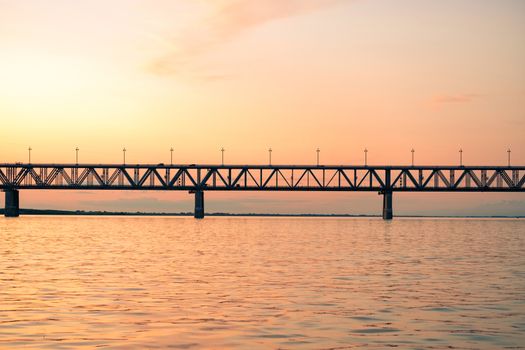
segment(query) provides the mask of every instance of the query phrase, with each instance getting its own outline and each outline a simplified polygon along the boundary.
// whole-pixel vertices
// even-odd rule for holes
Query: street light
[[[271,147],[268,149],[269,155],[269,164],[271,167],[272,163],[272,159],[271,156],[272,152],[272,148]]]
[[[368,151],[366,147],[364,150],[364,158],[365,160],[364,165],[367,166],[367,155]]]
[[[411,154],[412,152],[412,167],[414,167],[414,155],[415,151],[412,147]]]
[[[123,163],[125,166],[126,162],[126,149],[124,146],[123,151]]]
[[[28,163],[31,164],[31,153],[32,149],[29,145],[28,150]]]
[[[459,153],[460,157],[460,166],[463,166],[462,155],[463,151],[460,147]]]
[[[508,167],[512,166],[511,165],[511,150],[510,147],[507,151],[508,155]]]
[[[170,149],[170,164],[173,165],[173,152],[174,150],[172,146]]]
[[[221,151],[221,156],[222,162],[222,166],[224,166],[224,154],[225,150],[222,146]]]
[[[76,152],[76,163],[78,166],[78,155],[79,149],[77,146],[75,150]]]
[[[316,149],[317,155],[317,166],[319,166],[320,153],[320,149],[318,148]]]

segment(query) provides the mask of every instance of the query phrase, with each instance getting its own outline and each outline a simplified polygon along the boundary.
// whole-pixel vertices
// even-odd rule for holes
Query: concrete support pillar
[[[202,191],[195,191],[195,207],[194,216],[196,219],[200,219],[204,218],[204,192]]]
[[[6,189],[5,192],[5,209],[4,213],[5,217],[18,217],[19,215],[19,191],[16,189]]]
[[[385,220],[389,220],[393,219],[392,197],[392,191],[385,191],[383,194],[383,219]]]

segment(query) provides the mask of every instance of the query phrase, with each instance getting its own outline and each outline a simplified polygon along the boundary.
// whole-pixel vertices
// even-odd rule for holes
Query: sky
[[[27,161],[27,147],[32,146],[32,162],[74,162],[75,148],[79,147],[80,162],[121,163],[123,146],[129,163],[155,163],[168,161],[173,146],[175,163],[218,163],[224,146],[226,164],[266,164],[268,147],[272,147],[273,164],[314,164],[316,148],[320,147],[322,164],[363,164],[363,148],[367,147],[369,164],[408,164],[414,147],[416,164],[458,164],[458,150],[462,147],[465,165],[505,165],[508,147],[512,150],[512,163],[525,165],[525,1],[517,0],[126,0],[75,2],[64,0],[0,0],[0,162]],[[265,212],[328,212],[377,213],[382,203],[377,194],[300,194],[234,194],[214,193],[206,196],[208,211]],[[192,198],[186,193],[52,192],[26,191],[21,195],[22,207],[115,210],[191,210]],[[397,195],[394,209],[404,213],[525,213],[525,199],[522,194],[462,195]]]

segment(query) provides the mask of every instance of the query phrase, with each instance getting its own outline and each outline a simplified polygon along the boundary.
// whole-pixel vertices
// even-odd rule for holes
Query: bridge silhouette
[[[187,165],[143,164],[57,164],[5,163],[0,165],[0,189],[5,192],[5,217],[19,217],[19,191],[40,189],[53,190],[142,190],[187,191],[195,195],[195,218],[204,218],[204,191],[279,191],[358,192],[362,191],[377,192],[383,196],[383,219],[388,220],[393,218],[393,192],[525,192],[525,166],[391,166],[311,165],[221,165],[191,164]]]

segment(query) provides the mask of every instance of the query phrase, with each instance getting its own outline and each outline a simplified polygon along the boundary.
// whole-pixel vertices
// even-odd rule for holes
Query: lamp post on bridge
[[[320,149],[318,148],[316,149],[317,155],[317,165],[319,168],[320,160]]]
[[[459,153],[460,157],[460,166],[463,166],[463,160],[462,155],[463,151],[460,147]]]
[[[28,163],[31,164],[31,153],[32,149],[30,145],[28,148]]]
[[[170,165],[173,165],[173,152],[174,150],[172,146],[170,149]]]
[[[269,164],[271,167],[272,163],[272,149],[271,146],[268,150],[269,154]]]
[[[75,150],[76,152],[76,165],[78,165],[78,155],[79,149],[77,146]]]
[[[415,151],[413,147],[411,150],[412,155],[412,159],[411,164],[413,168],[414,166],[414,155]]]
[[[508,155],[508,167],[512,166],[511,165],[511,150],[509,147],[507,151]]]
[[[123,163],[125,166],[126,162],[126,149],[124,146],[123,151]]]
[[[364,150],[364,165],[367,166],[367,155],[368,151],[366,147]]]
[[[222,147],[220,151],[221,151],[221,158],[222,166],[224,166],[224,155],[225,149]]]

